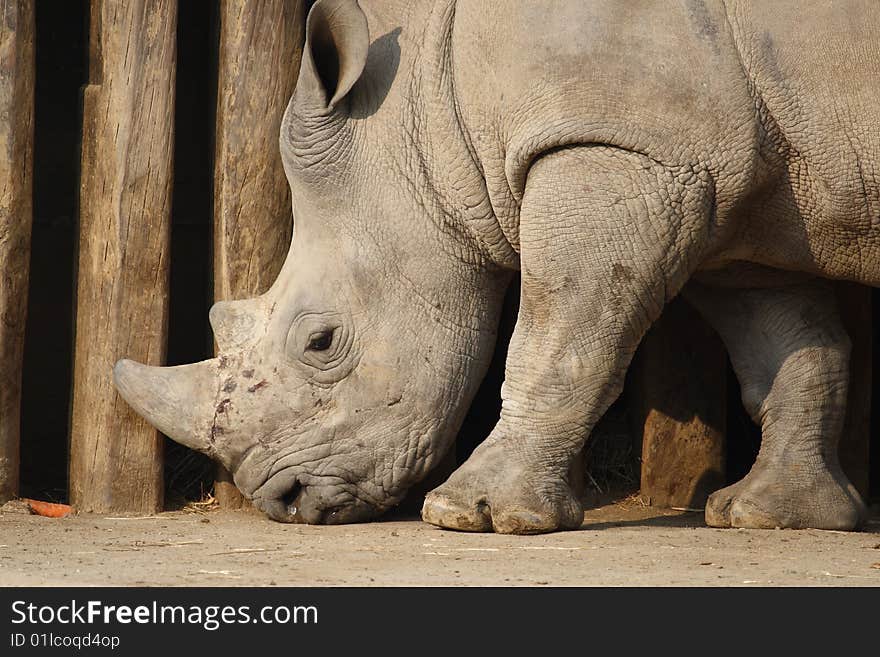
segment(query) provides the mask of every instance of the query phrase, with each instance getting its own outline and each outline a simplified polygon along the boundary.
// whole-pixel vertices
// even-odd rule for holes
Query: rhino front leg
[[[849,339],[839,319],[833,292],[825,282],[814,280],[804,284],[748,289],[725,289],[692,283],[686,289],[685,294],[722,336],[741,384],[744,407],[762,430],[762,443],[756,462],[744,480],[714,493],[707,502],[706,522],[715,527],[853,529],[863,521],[866,512],[862,500],[841,469],[837,449],[845,418],[849,373]]]
[[[521,206],[520,247],[522,282],[520,313],[508,353],[501,416],[491,435],[450,478],[426,498],[422,516],[427,522],[451,529],[508,533],[537,533],[581,526],[583,511],[568,482],[569,466],[596,422],[621,391],[627,366],[643,334],[685,282],[707,241],[712,195],[708,176],[694,168],[671,170],[639,154],[602,146],[582,146],[558,150],[539,159],[530,170]]]

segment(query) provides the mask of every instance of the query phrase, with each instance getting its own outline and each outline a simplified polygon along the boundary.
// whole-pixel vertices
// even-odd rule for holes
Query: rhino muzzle
[[[228,358],[222,357],[189,365],[166,367],[147,366],[130,360],[120,360],[113,369],[114,381],[120,394],[136,412],[145,418],[151,425],[177,442],[214,458],[236,472],[254,450],[246,449],[241,453],[227,441],[231,437],[222,416],[229,413],[229,407],[239,402],[226,397],[218,382],[228,379],[230,364]],[[378,507],[328,486],[322,485],[299,468],[284,468],[256,485],[246,477],[244,491],[257,507],[275,521],[291,523],[324,524],[339,524],[363,521],[376,516],[381,511]],[[257,448],[260,442],[253,442],[250,447]],[[246,465],[243,470],[258,471]],[[250,390],[256,391],[259,386],[253,386]]]
[[[312,499],[312,491],[295,479],[286,491],[277,496],[269,498],[260,497],[254,499],[255,504],[271,519],[279,522],[313,524],[343,524],[363,521],[374,517],[378,512],[369,506],[361,504],[351,504],[335,506],[322,506],[319,501]]]

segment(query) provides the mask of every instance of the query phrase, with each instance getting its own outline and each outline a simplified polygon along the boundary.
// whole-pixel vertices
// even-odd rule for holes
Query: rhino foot
[[[533,485],[536,479],[513,466],[506,468],[480,468],[480,462],[473,466],[469,460],[453,474],[448,481],[427,495],[422,512],[423,521],[447,529],[476,532],[494,532],[508,534],[535,534],[580,527],[583,520],[583,507],[562,478],[541,477],[540,483]]]
[[[706,506],[705,518],[708,525],[715,527],[756,528],[809,528],[847,531],[857,529],[863,522],[866,516],[866,508],[859,495],[851,484],[841,475],[836,477],[829,471],[825,470],[810,478],[800,476],[786,480],[781,477],[773,477],[770,472],[753,471],[740,482],[717,491],[710,496]]]

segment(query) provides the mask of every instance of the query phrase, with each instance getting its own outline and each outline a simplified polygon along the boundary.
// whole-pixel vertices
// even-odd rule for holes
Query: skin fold
[[[119,391],[135,409],[168,435],[225,463],[243,492],[276,521],[331,523],[365,520],[394,505],[449,449],[492,355],[503,294],[513,272],[522,274],[521,309],[508,353],[500,419],[488,439],[424,503],[423,518],[432,524],[459,530],[533,533],[580,526],[583,511],[568,482],[569,465],[606,409],[619,394],[632,354],[665,305],[681,292],[706,317],[727,344],[748,410],[764,432],[760,456],[746,479],[711,496],[705,516],[712,526],[856,528],[864,516],[864,505],[841,471],[836,455],[846,403],[849,345],[824,278],[880,285],[880,44],[880,8],[873,2],[612,1],[342,0],[319,0],[309,13],[300,79],[281,126],[280,147],[294,202],[295,230],[287,261],[272,289],[254,299],[216,304],[210,313],[220,357],[176,368],[152,368],[121,360],[113,371]]]

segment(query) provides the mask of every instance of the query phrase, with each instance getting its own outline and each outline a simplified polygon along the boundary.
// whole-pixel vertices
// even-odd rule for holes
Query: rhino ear
[[[327,108],[332,109],[348,94],[361,75],[366,63],[369,46],[369,32],[366,17],[356,0],[318,0],[309,11],[306,26],[306,40],[297,90],[311,95],[316,94]]]

